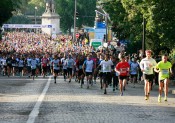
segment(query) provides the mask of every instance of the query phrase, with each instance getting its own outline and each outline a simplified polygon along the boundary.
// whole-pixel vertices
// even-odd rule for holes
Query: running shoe
[[[148,93],[147,98],[148,100],[150,96],[150,93]]]
[[[158,96],[158,103],[161,103],[161,96]]]
[[[122,93],[121,91],[120,96],[123,96],[123,92]]]
[[[145,100],[148,100],[148,96],[146,94],[145,96]]]
[[[107,94],[107,92],[105,88],[104,94]]]
[[[167,101],[167,97],[165,95],[164,100],[165,101]]]

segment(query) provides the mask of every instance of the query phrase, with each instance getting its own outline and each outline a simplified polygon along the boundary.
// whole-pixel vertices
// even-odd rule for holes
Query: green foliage
[[[40,16],[44,13],[45,9],[45,4],[44,0],[28,0],[28,3],[26,7],[26,11],[24,12],[26,16],[27,15],[34,15],[35,11],[35,7],[37,7],[37,10],[36,15],[40,15]]]
[[[30,21],[32,20],[28,19],[25,15],[16,15],[14,16],[7,21],[7,23],[12,24],[30,24]]]
[[[0,13],[1,11],[0,18],[0,25],[1,27],[3,23],[7,21],[11,16],[12,18],[13,13],[12,12],[16,10],[18,9],[16,8],[19,8],[21,4],[21,0],[1,0],[0,3]]]
[[[120,34],[116,36],[120,39],[121,39],[120,35],[127,35],[124,38],[132,41],[131,44],[137,42],[141,42],[142,38],[142,31],[143,27],[142,25],[143,17],[146,21],[146,48],[152,49],[153,51],[159,53],[161,49],[162,50],[167,50],[167,51],[175,47],[175,40],[174,42],[175,36],[175,6],[175,1],[173,0],[143,0],[99,0],[107,3],[103,6],[107,6],[105,8],[109,14],[112,20],[114,25],[113,30],[116,34]]]
[[[56,9],[57,13],[61,16],[61,27],[63,31],[64,32],[70,31],[69,32],[70,34],[71,29],[74,25],[74,15],[75,1],[73,0],[55,0],[56,5]],[[79,19],[78,17],[77,22],[76,27],[77,25],[80,29],[81,28],[83,24],[90,26],[93,26],[94,22],[95,14],[95,9],[96,3],[95,5],[96,1],[94,0],[88,0],[88,3],[87,0],[77,0],[77,11],[79,14]],[[94,18],[93,18],[89,16],[94,16]]]
[[[175,49],[173,49],[169,55],[169,59],[171,60],[171,63],[175,63]]]

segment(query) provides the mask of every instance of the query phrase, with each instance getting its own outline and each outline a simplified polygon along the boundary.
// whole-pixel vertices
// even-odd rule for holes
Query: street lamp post
[[[36,15],[37,7],[35,5],[35,25],[37,23],[36,20]]]
[[[74,17],[74,30],[73,39],[75,43],[76,40],[76,19],[77,7],[77,0],[75,0],[75,4]]]
[[[35,5],[35,26],[37,24],[36,19],[36,15],[37,7]],[[35,32],[36,34],[36,30],[35,28]]]

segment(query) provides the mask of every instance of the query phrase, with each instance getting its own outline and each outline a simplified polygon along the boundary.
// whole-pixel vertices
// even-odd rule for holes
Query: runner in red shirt
[[[125,56],[121,56],[121,62],[119,62],[116,66],[115,71],[119,74],[119,78],[120,90],[120,95],[123,96],[123,90],[125,90],[126,83],[127,79],[127,77],[129,70],[130,66],[128,62],[125,61]]]

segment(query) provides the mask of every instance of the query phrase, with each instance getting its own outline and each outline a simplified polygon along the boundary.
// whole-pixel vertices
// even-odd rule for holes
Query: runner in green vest
[[[168,90],[168,86],[170,74],[172,74],[172,68],[171,70],[172,66],[172,65],[168,60],[167,62],[168,56],[166,55],[162,55],[162,61],[159,62],[156,66],[155,72],[158,72],[159,74],[159,93],[158,100],[159,104],[161,101],[161,97],[163,88],[164,88],[164,101],[167,101]]]

